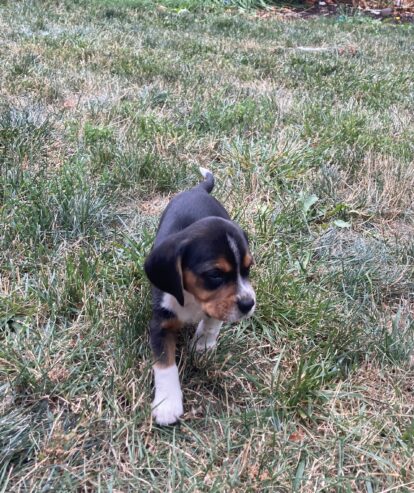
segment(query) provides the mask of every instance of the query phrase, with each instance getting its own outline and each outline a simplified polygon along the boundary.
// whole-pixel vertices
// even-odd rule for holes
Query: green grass
[[[301,20],[257,19],[252,11],[228,9],[229,4],[247,7],[255,2],[166,1],[156,5],[149,1],[127,0],[40,2],[0,2],[0,289],[0,491],[147,491],[408,492],[414,489],[414,404],[412,383],[414,375],[414,133],[412,25],[392,26],[359,17]],[[142,268],[162,211],[173,194],[200,181],[198,166],[210,167],[217,176],[215,194],[249,233],[256,262],[252,275],[259,303],[254,319],[224,327],[216,351],[200,357],[187,349],[192,330],[184,333],[178,355],[185,400],[185,416],[180,427],[157,429],[150,419],[152,376],[147,330],[151,309],[150,290]]]

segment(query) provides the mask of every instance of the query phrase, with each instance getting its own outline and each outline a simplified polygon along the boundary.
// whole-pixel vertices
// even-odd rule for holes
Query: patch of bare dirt
[[[359,14],[363,14],[375,19],[390,21],[394,23],[401,23],[414,22],[414,0],[396,0],[392,3],[388,1],[380,0],[353,0],[345,1],[323,0],[305,0],[305,4],[303,8],[286,6],[282,7],[270,7],[256,12],[255,17],[263,19],[275,18],[279,20],[304,19],[323,16],[326,17],[339,15],[339,9],[346,9],[347,14],[352,15]]]

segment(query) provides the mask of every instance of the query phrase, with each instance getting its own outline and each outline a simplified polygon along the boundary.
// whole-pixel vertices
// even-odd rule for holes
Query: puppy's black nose
[[[244,299],[242,299],[238,300],[237,304],[239,309],[243,314],[247,314],[253,307],[255,303],[256,302],[252,299],[250,298]]]

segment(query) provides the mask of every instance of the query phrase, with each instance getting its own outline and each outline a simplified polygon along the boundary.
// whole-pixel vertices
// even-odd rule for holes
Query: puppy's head
[[[184,289],[192,294],[200,304],[205,314],[219,320],[232,322],[251,316],[255,307],[255,293],[248,280],[250,268],[253,262],[249,249],[247,236],[235,223],[221,218],[209,217],[196,222],[181,232],[169,237],[153,249],[145,263],[145,270],[149,279],[157,288],[174,296],[180,304],[184,306]]]

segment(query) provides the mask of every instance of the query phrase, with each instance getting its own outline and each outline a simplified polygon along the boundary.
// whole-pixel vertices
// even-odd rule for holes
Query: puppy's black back
[[[213,189],[214,183],[214,179],[212,174],[208,173],[205,180],[190,190],[182,192],[172,199],[165,210],[161,218],[160,225],[157,234],[155,245],[159,244],[168,236],[184,229],[195,222],[206,217],[219,217],[230,220],[230,218],[223,206],[213,197],[209,193]]]

